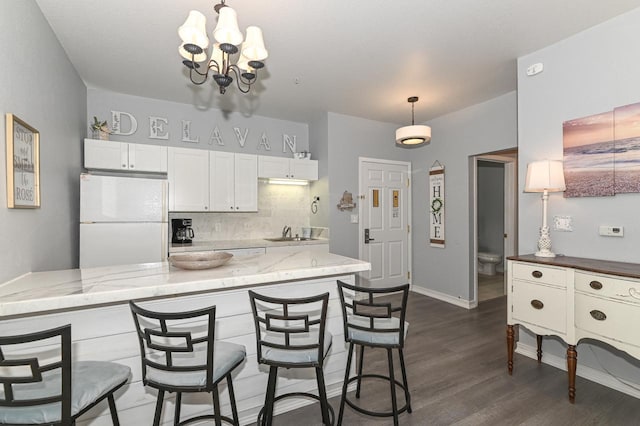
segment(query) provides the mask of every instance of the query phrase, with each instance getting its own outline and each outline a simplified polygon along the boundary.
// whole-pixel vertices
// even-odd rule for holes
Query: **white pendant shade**
[[[241,55],[239,57],[237,64],[236,64],[238,68],[244,71],[254,72],[253,68],[249,66],[248,61],[249,63],[249,59],[244,55],[242,53],[244,50],[244,45],[247,43],[243,43],[243,47],[241,51]]]
[[[544,160],[532,162],[528,164],[524,191],[527,192],[555,192],[560,192],[566,189],[564,178],[563,167],[562,161],[552,160]]]
[[[203,52],[199,54],[193,55],[184,49],[184,43],[182,43],[179,47],[179,54],[185,59],[191,61],[193,57],[193,61],[198,63],[206,61],[207,57],[206,53],[203,49]]]
[[[417,145],[426,144],[430,142],[431,138],[431,129],[429,126],[421,125],[413,125],[402,127],[396,130],[396,143],[400,145]]]
[[[195,10],[191,10],[184,24],[178,29],[178,33],[184,45],[185,44],[194,44],[200,47],[204,50],[209,46],[209,40],[206,34],[206,17],[200,12]]]
[[[243,40],[243,36],[238,27],[237,16],[236,11],[227,6],[221,8],[219,12],[219,16],[217,25],[213,32],[213,35],[216,41],[220,43],[228,43],[237,46],[241,44]]]
[[[262,61],[268,57],[268,52],[265,47],[262,32],[260,28],[255,26],[248,26],[246,32],[246,40],[243,45],[242,54],[251,61]]]

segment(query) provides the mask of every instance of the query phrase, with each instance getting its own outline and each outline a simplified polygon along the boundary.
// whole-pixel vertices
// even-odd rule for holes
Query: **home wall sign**
[[[7,202],[8,208],[40,208],[40,178],[39,155],[39,132],[34,128],[11,113],[6,113],[6,136]]]
[[[128,112],[111,110],[111,134],[119,136],[133,136],[138,130],[138,120],[134,115]],[[169,140],[170,136],[169,127],[169,121],[166,117],[152,116],[148,116],[148,138],[155,140]],[[201,144],[201,138],[192,131],[192,120],[181,120],[181,142],[188,144]],[[247,143],[250,138],[251,132],[249,128],[233,127],[233,133],[232,137],[241,149],[244,149]],[[292,154],[297,152],[297,136],[282,133],[282,153],[290,152]],[[225,138],[222,132],[217,125],[211,129],[207,141],[208,145],[225,146]],[[256,150],[271,151],[272,147],[266,132],[263,130],[255,145]]]
[[[640,102],[616,108],[610,111],[563,122],[564,173],[566,186],[565,197],[613,196],[620,193],[640,193]]]
[[[430,236],[430,244],[432,247],[445,248],[445,203],[445,180],[444,167],[437,160],[429,170],[429,214]]]

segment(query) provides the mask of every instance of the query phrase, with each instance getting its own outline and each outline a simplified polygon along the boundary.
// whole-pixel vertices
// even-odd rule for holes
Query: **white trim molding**
[[[464,308],[468,309],[472,309],[477,308],[478,304],[476,300],[470,301],[462,299],[443,293],[433,290],[428,289],[414,285],[411,286],[411,291],[420,294],[436,299]]]

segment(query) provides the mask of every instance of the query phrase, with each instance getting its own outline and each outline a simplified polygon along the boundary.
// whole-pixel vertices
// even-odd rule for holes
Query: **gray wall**
[[[0,283],[27,272],[77,267],[78,252],[79,214],[78,208],[79,190],[78,178],[81,170],[81,141],[86,129],[86,88],[67,57],[34,0],[0,1],[0,41],[5,48],[4,54],[0,56],[0,107],[3,116],[0,122],[0,135],[5,135],[5,113],[12,113],[40,131],[41,209],[6,209],[6,163],[0,162],[0,186],[4,195],[0,211]]]
[[[87,119],[92,120],[95,115],[101,120],[107,120],[111,128],[111,111],[123,111],[133,115],[138,123],[137,131],[130,136],[120,135],[112,135],[110,139],[118,141],[192,148],[266,155],[293,157],[288,147],[283,153],[283,133],[296,138],[296,152],[309,151],[308,124],[257,116],[248,117],[236,112],[227,113],[216,109],[199,109],[192,105],[140,97],[90,88],[87,92]],[[149,137],[149,116],[167,118],[168,140],[153,139]],[[182,142],[182,120],[191,121],[192,139],[199,138],[199,143]],[[244,147],[240,146],[234,132],[234,127],[238,127],[243,131],[248,128],[249,132]],[[224,145],[210,144],[210,137],[216,126],[222,136]],[[268,138],[272,150],[268,151],[259,145],[264,132]],[[127,120],[122,126],[125,131],[130,128]]]
[[[640,38],[640,8],[534,53],[518,59],[518,91],[520,187],[523,187],[527,163],[543,159],[563,159],[562,125],[564,121],[611,110],[615,107],[640,102],[640,57],[637,53],[637,42]],[[640,194],[619,194],[611,197],[564,198],[561,194],[549,194],[549,219],[556,215],[572,215],[574,232],[551,232],[553,251],[576,256],[634,262],[640,262],[640,223],[637,219]],[[533,225],[541,223],[540,193],[521,193],[519,200],[519,249],[520,253],[536,252],[539,226]],[[625,236],[621,238],[602,237],[598,235],[598,225],[616,225],[625,227]],[[526,68],[536,62],[543,62],[545,71],[533,77],[526,77]]]
[[[433,139],[428,146],[412,151],[413,177],[412,193],[413,199],[413,285],[428,291],[435,291],[463,301],[470,301],[473,297],[472,281],[470,277],[470,253],[472,249],[469,218],[471,209],[469,193],[469,156],[516,147],[517,141],[516,92],[511,92],[499,97],[435,119],[428,123],[432,128]],[[445,249],[429,246],[429,233],[427,217],[429,210],[427,190],[429,169],[437,159],[445,168]]]
[[[357,214],[357,208],[352,211],[339,211],[336,206],[345,190],[351,192],[355,198],[358,193],[358,157],[378,158],[390,160],[408,161],[410,150],[395,147],[395,131],[399,125],[370,120],[333,113],[328,113],[328,149],[329,198],[328,202],[330,219],[330,252],[358,259],[358,224],[349,223],[351,214]]]
[[[636,9],[549,47],[518,59],[518,95],[520,188],[523,188],[526,164],[534,160],[562,158],[562,123],[567,120],[607,111],[616,107],[640,101],[640,57],[637,53],[637,42],[640,38],[640,9]],[[633,262],[640,262],[640,222],[637,218],[640,194],[619,194],[613,197],[575,198],[564,198],[559,194],[551,194],[549,202],[549,219],[555,215],[572,215],[574,232],[551,232],[554,252],[575,256]],[[602,345],[580,344],[578,348],[578,361],[581,366],[585,365],[635,383],[636,393],[640,382],[640,361],[632,360],[615,350],[608,350]],[[536,249],[541,213],[539,194],[519,193],[519,253],[533,253]],[[598,227],[602,224],[625,226],[624,238],[607,238],[598,235]],[[565,358],[565,346],[545,338],[546,352]],[[538,62],[544,63],[544,71],[537,76],[527,77],[525,73],[528,66]],[[520,341],[535,347],[535,339],[528,333],[520,332]]]
[[[319,180],[311,183],[310,190],[311,197],[318,196],[320,199],[317,205],[318,209],[315,214],[311,213],[310,222],[311,226],[318,227],[329,227],[330,202],[329,191],[328,158],[329,154],[328,145],[328,114],[326,112],[316,115],[309,124],[309,142],[312,159],[318,160],[318,170]]]
[[[504,164],[490,161],[478,161],[477,178],[478,193],[477,204],[478,226],[477,230],[478,236],[478,250],[503,255],[504,247]]]

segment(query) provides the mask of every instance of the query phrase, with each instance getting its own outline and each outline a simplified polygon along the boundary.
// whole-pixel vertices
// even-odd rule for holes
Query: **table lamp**
[[[538,251],[534,255],[538,257],[547,257],[551,258],[556,256],[551,250],[551,242],[547,220],[547,205],[549,192],[563,192],[566,188],[564,178],[562,161],[547,160],[532,162],[528,164],[524,192],[542,192],[543,212],[543,221],[538,242]]]

